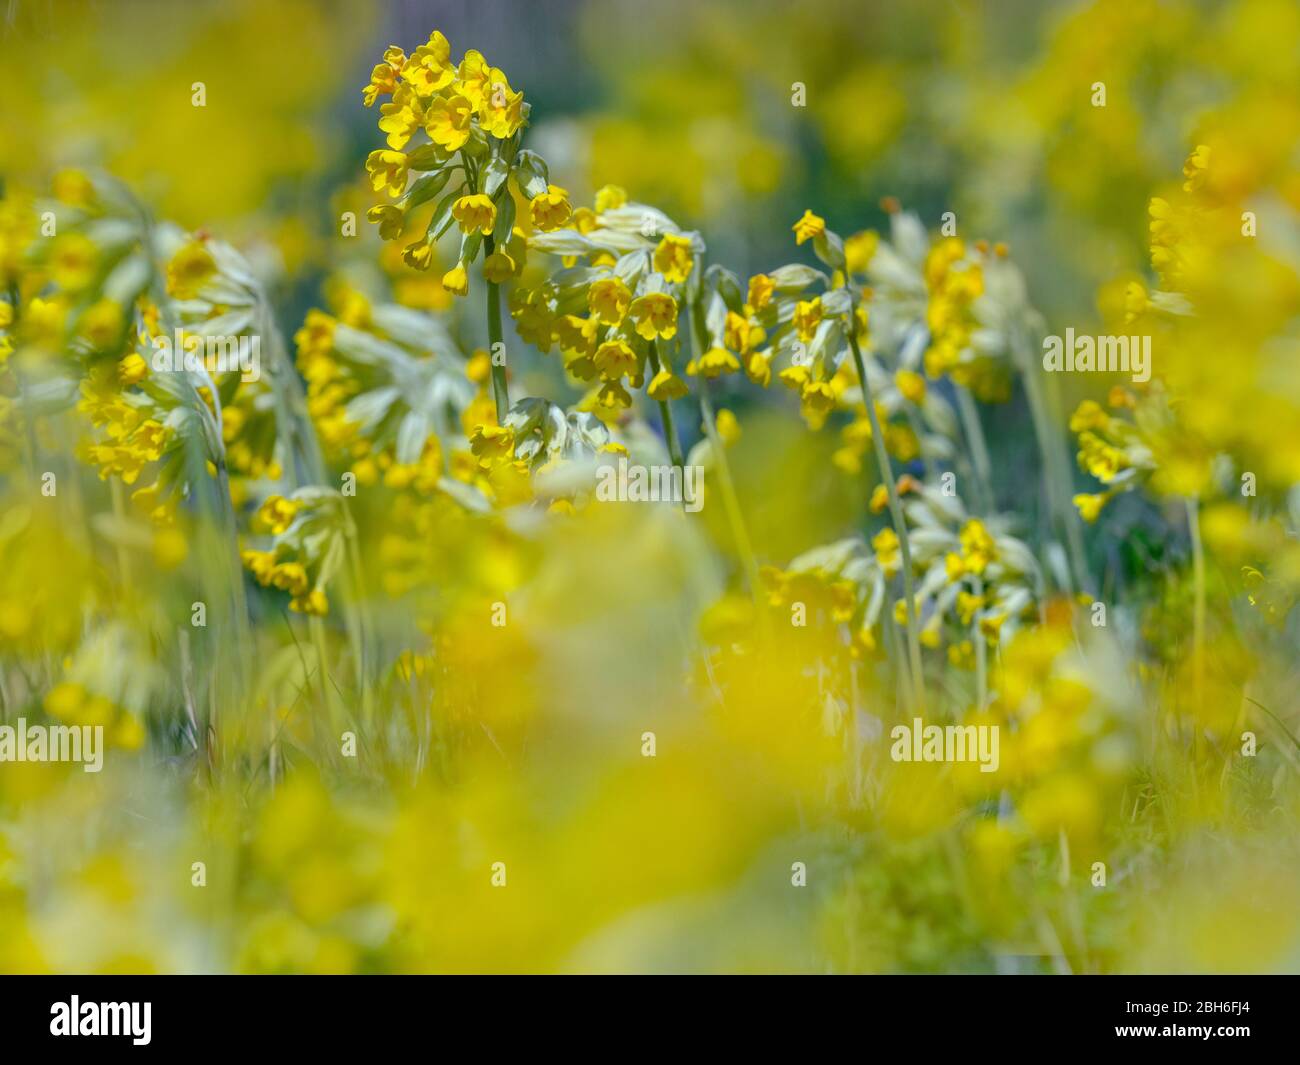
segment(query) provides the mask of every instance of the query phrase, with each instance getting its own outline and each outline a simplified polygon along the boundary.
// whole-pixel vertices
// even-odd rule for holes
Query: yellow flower
[[[745,366],[745,372],[750,381],[759,386],[765,388],[769,386],[771,378],[771,348],[761,352],[752,352],[747,358]]]
[[[381,105],[381,118],[378,123],[379,129],[387,134],[387,141],[389,148],[396,150],[403,148],[414,133],[425,124],[425,111],[419,97],[414,95],[408,87],[401,87],[391,102]]]
[[[1105,432],[1111,421],[1110,417],[1096,401],[1086,400],[1080,404],[1071,417],[1069,424],[1070,431],[1077,434],[1087,430],[1099,430]]]
[[[967,573],[967,567],[962,557],[954,552],[948,552],[945,557],[945,575],[948,583],[955,583],[961,580]]]
[[[466,296],[468,292],[468,276],[464,265],[459,263],[443,275],[441,282],[444,288],[455,295]]]
[[[1126,324],[1134,321],[1147,311],[1151,305],[1147,289],[1140,282],[1130,282],[1126,287],[1124,300]]]
[[[669,234],[665,234],[656,248],[653,257],[654,269],[670,283],[681,283],[686,281],[693,268],[693,252],[691,242],[689,238]]]
[[[631,396],[618,380],[607,382],[601,386],[597,393],[595,401],[597,408],[608,413],[613,413],[630,407],[632,402]]]
[[[879,245],[879,236],[874,230],[867,230],[851,235],[845,242],[846,268],[849,273],[862,273],[866,271]]]
[[[523,94],[511,90],[505,74],[499,68],[491,68],[483,96],[478,108],[478,114],[481,127],[485,133],[502,140],[512,137],[522,124],[523,120],[522,110]]]
[[[257,514],[257,520],[274,535],[281,535],[288,529],[294,518],[301,509],[301,503],[287,499],[277,494],[273,494],[264,501]]]
[[[895,383],[903,397],[914,404],[919,404],[923,402],[926,392],[926,386],[925,379],[919,374],[913,371],[905,370],[899,370],[895,375]]]
[[[479,51],[472,49],[466,51],[458,69],[456,83],[453,87],[454,91],[464,95],[471,103],[476,112],[481,105],[487,92],[487,86],[491,76],[491,67]]]
[[[491,233],[496,221],[496,207],[491,198],[484,193],[460,196],[454,203],[451,213],[458,223],[463,233],[469,234],[477,230],[486,235]]]
[[[370,153],[366,162],[366,168],[370,176],[373,191],[386,191],[390,197],[397,198],[404,192],[408,176],[406,155],[399,151],[380,149]]]
[[[516,268],[516,263],[506,251],[497,250],[485,259],[483,269],[485,279],[489,282],[497,284],[503,283],[514,275]]]
[[[515,439],[513,428],[494,425],[478,425],[470,435],[470,442],[472,453],[480,459],[480,464],[490,465],[509,460],[513,458]]]
[[[812,340],[823,317],[823,306],[819,296],[810,301],[799,301],[796,305],[792,321],[797,334],[800,340],[807,344]]]
[[[1094,523],[1098,518],[1101,511],[1114,494],[1110,492],[1094,494],[1075,494],[1071,500],[1085,522]]]
[[[624,206],[628,200],[628,195],[622,187],[616,185],[608,184],[597,191],[594,200],[594,207],[597,214],[601,214]]]
[[[434,256],[434,248],[426,237],[406,246],[403,252],[403,261],[409,266],[417,270],[428,270],[432,264]]]
[[[216,274],[217,268],[214,259],[200,241],[190,241],[179,249],[167,265],[167,293],[178,299],[193,299],[206,282]]]
[[[635,373],[638,363],[637,356],[625,340],[618,339],[603,342],[597,349],[593,358],[596,368],[606,381],[615,381],[624,376]]]
[[[56,238],[52,251],[50,263],[50,274],[61,288],[71,291],[79,291],[87,286],[94,276],[98,261],[98,253],[92,241],[81,233],[70,233]]]
[[[102,351],[107,349],[109,345],[121,339],[124,315],[121,306],[114,300],[104,298],[91,305],[82,316],[78,324],[78,334],[89,341],[96,349]]]
[[[436,30],[431,33],[428,43],[417,48],[401,69],[401,78],[422,96],[429,96],[449,85],[456,77],[456,70],[450,64],[450,44],[442,33]]]
[[[740,439],[742,432],[739,422],[733,412],[728,409],[724,408],[717,411],[715,426],[718,434],[726,446],[732,446]]]
[[[1205,145],[1199,145],[1188,157],[1183,168],[1183,173],[1186,180],[1183,186],[1184,191],[1190,193],[1198,191],[1204,186],[1210,161],[1211,149]]]
[[[745,316],[728,310],[724,325],[724,344],[742,356],[746,355],[765,340],[766,334],[762,328],[750,322]]]
[[[807,241],[823,235],[825,231],[825,220],[806,209],[803,216],[791,227],[795,233],[797,245],[801,245]]]
[[[808,381],[801,390],[801,413],[812,429],[820,429],[829,413],[835,408],[836,396],[833,388],[828,381]]]
[[[270,584],[275,587],[288,592],[293,596],[301,596],[306,594],[309,584],[305,567],[299,562],[284,562],[273,566],[270,573]]]
[[[635,331],[646,340],[653,340],[657,338],[670,339],[676,335],[678,310],[675,300],[666,293],[648,293],[632,301],[629,312],[635,324]]]
[[[404,214],[400,207],[388,203],[370,208],[367,213],[367,218],[371,223],[379,225],[379,232],[381,239],[386,240],[396,239],[400,235],[404,225]]]
[[[468,140],[472,132],[473,104],[466,96],[457,94],[449,97],[438,97],[430,104],[425,113],[425,130],[432,141],[450,152],[458,151]]]
[[[548,184],[546,191],[535,196],[530,203],[530,216],[534,226],[544,232],[550,232],[560,228],[567,223],[572,213],[567,191],[557,186]]]
[[[648,394],[654,400],[664,402],[684,398],[688,393],[688,388],[685,382],[668,368],[659,371],[651,381],[648,388]]]
[[[269,585],[272,571],[275,565],[273,552],[247,549],[241,552],[241,561],[253,574],[261,585]]]
[[[871,545],[875,553],[876,559],[887,576],[892,576],[898,569],[901,564],[901,547],[896,532],[890,527],[885,527],[871,541]]]
[[[757,274],[749,279],[747,298],[747,302],[752,312],[756,313],[762,310],[768,305],[775,290],[775,282],[770,276],[763,274]]]
[[[290,609],[295,612],[313,616],[325,616],[328,612],[328,601],[325,592],[319,588],[315,588],[305,595],[295,595],[290,602]]]
[[[142,356],[134,352],[122,359],[118,366],[118,377],[122,385],[126,387],[137,384],[147,376],[149,371],[148,365]]]
[[[699,375],[712,379],[726,373],[738,372],[741,366],[735,356],[724,348],[716,346],[707,350],[703,356],[689,364],[686,372],[691,375]]]
[[[363,100],[366,107],[372,107],[378,96],[392,94],[397,88],[397,79],[406,61],[405,54],[401,48],[393,45],[384,51],[384,62],[373,67],[369,84],[363,88]]]
[[[617,325],[621,323],[626,315],[631,301],[631,294],[624,282],[618,278],[604,278],[593,282],[588,291],[588,306],[592,313],[603,323]]]
[[[963,591],[959,591],[955,603],[955,607],[962,624],[969,626],[972,622],[976,613],[985,603],[984,597]]]
[[[983,573],[987,565],[996,558],[996,547],[984,524],[978,519],[970,519],[963,526],[959,534],[963,560],[968,570],[978,575]]]

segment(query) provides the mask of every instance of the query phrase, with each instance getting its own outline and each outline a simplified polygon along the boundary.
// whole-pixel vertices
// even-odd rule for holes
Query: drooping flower
[[[533,225],[543,232],[550,232],[560,228],[568,222],[572,213],[567,191],[557,186],[548,184],[546,191],[535,196],[530,203],[530,215]]]
[[[669,234],[665,234],[656,248],[653,257],[654,268],[670,283],[684,283],[693,269],[694,259],[692,244],[689,238]]]
[[[647,340],[662,339],[670,339],[676,335],[678,310],[675,300],[666,293],[647,293],[633,301],[630,306],[629,313],[635,323],[635,332]]]

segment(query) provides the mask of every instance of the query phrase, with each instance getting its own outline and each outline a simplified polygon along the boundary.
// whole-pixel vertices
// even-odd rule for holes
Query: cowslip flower
[[[403,67],[400,78],[423,96],[429,96],[447,87],[455,79],[456,69],[450,65],[450,43],[440,31],[434,30],[427,43],[418,47]]]
[[[685,382],[669,369],[662,369],[657,373],[648,386],[648,395],[656,401],[665,402],[685,397],[688,393],[688,388]]]
[[[400,207],[390,204],[382,204],[368,209],[367,218],[370,222],[379,226],[379,233],[382,240],[391,240],[397,238],[401,234],[404,224],[404,214]]]
[[[769,276],[765,274],[757,274],[750,278],[748,285],[747,303],[752,313],[756,313],[763,310],[769,303],[775,290],[775,281]]]
[[[915,404],[919,404],[924,400],[926,393],[926,383],[922,375],[910,370],[898,370],[895,374],[895,383],[901,395],[909,401]]]
[[[620,378],[635,372],[638,364],[637,356],[628,343],[620,338],[604,342],[598,347],[593,358],[594,363],[601,376],[608,381],[616,381]]]
[[[407,265],[417,270],[428,270],[432,264],[434,255],[434,248],[428,240],[424,238],[409,245],[404,249],[402,258]]]
[[[813,300],[798,302],[795,308],[793,318],[793,325],[800,340],[806,343],[812,340],[823,317],[823,308],[821,298],[816,296]]]
[[[274,535],[281,535],[286,531],[301,508],[301,503],[276,495],[271,495],[264,501],[257,514],[257,520]]]
[[[546,191],[535,196],[530,203],[530,216],[534,226],[545,233],[561,228],[568,222],[572,213],[567,191],[560,187],[548,184]]]
[[[478,231],[486,235],[492,232],[496,219],[496,207],[491,198],[483,193],[460,196],[455,202],[451,213],[459,225],[462,232],[468,234]]]
[[[370,175],[373,192],[386,191],[390,197],[395,198],[401,196],[405,189],[408,175],[406,155],[400,151],[379,149],[371,152],[366,161],[366,169]]]
[[[387,134],[387,143],[391,149],[398,150],[403,149],[414,133],[425,124],[425,112],[421,100],[407,86],[401,86],[391,102],[381,105],[381,118],[378,123],[379,129]]]
[[[824,234],[826,229],[825,220],[806,209],[803,216],[791,227],[796,237],[796,244],[801,245],[808,240],[816,238]]]
[[[635,332],[646,340],[653,340],[657,338],[670,339],[676,335],[678,310],[675,300],[667,293],[648,293],[631,302],[629,313],[635,324]]]
[[[608,211],[624,206],[628,201],[628,195],[625,189],[617,185],[607,184],[597,191],[594,200],[594,209],[597,214],[602,214]]]
[[[468,294],[468,274],[463,264],[459,263],[443,275],[441,282],[444,288],[455,295],[464,296]]]
[[[620,278],[605,278],[594,281],[588,290],[588,307],[599,321],[607,324],[616,325],[620,324],[626,316],[631,300],[631,294],[625,283]]]
[[[653,257],[654,269],[670,283],[684,283],[692,271],[694,263],[692,245],[689,238],[669,234],[665,234],[656,248]]]
[[[766,339],[766,333],[761,327],[752,323],[744,316],[728,310],[724,325],[724,345],[742,356],[746,356]]]
[[[715,346],[707,351],[697,360],[693,360],[687,367],[687,373],[693,376],[698,375],[712,379],[727,373],[740,371],[740,365],[735,355],[723,348]]]
[[[217,273],[216,264],[211,255],[201,242],[191,241],[180,248],[168,263],[166,285],[168,294],[178,299],[193,299],[203,285]]]
[[[406,61],[405,52],[397,45],[390,45],[383,54],[384,61],[372,69],[370,83],[363,88],[363,100],[366,107],[372,107],[380,95],[390,95],[397,90],[397,80]]]
[[[455,94],[448,97],[438,97],[426,108],[424,125],[427,134],[433,142],[451,152],[458,151],[471,137],[474,108],[472,101],[464,95]]]
[[[845,240],[846,269],[849,273],[858,274],[866,272],[879,246],[880,241],[879,234],[872,230],[867,230],[852,235]]]
[[[485,278],[489,283],[499,284],[503,283],[513,276],[517,267],[512,257],[506,251],[496,250],[484,260],[483,272]]]
[[[478,107],[479,124],[485,133],[502,140],[512,137],[523,123],[522,106],[523,94],[511,90],[505,74],[498,68],[492,68],[483,98]]]

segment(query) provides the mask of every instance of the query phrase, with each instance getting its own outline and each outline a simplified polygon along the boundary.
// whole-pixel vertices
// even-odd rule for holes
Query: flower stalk
[[[847,333],[872,431],[872,437],[881,476],[886,486],[891,517],[899,542],[902,558],[902,571],[905,601],[907,639],[913,709],[923,714],[925,705],[924,679],[920,649],[918,620],[916,616],[915,591],[909,537],[897,488],[862,354],[855,332],[850,321]]]

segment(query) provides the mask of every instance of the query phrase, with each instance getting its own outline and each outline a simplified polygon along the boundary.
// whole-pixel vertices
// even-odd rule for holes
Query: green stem
[[[740,507],[723,442],[717,430],[707,377],[699,376],[699,402],[706,435],[710,442],[713,460],[716,464],[726,514],[736,548],[741,558],[760,619],[767,616],[763,606],[759,570]],[[701,353],[697,307],[693,305],[687,307],[688,328],[693,357],[698,359]]]
[[[118,534],[115,538],[115,546],[120,579],[122,583],[124,595],[131,587],[133,582],[129,556],[122,538],[127,519],[122,482],[115,476],[109,478],[112,504],[114,515],[119,527]]]
[[[683,467],[684,463],[679,439],[672,412],[670,400],[657,400],[660,409],[665,439],[673,464],[679,468]],[[658,374],[662,368],[656,341],[651,341],[649,345],[649,359],[654,373]]]
[[[496,283],[488,281],[487,286],[487,322],[492,383],[498,424],[503,425],[510,408],[505,365],[497,365],[497,350],[504,352],[504,347],[498,348],[502,343],[502,332],[500,302],[500,286]],[[495,249],[493,238],[489,235],[484,242],[485,256],[491,256]]]
[[[1199,504],[1196,498],[1190,497],[1185,500],[1193,555],[1194,597],[1193,638],[1193,672],[1195,696],[1199,705],[1203,692],[1206,613],[1205,559],[1199,521]],[[1196,732],[1199,739],[1199,727]]]
[[[1020,364],[1042,463],[1048,506],[1059,535],[1063,535],[1069,555],[1071,584],[1069,591],[1086,590],[1088,583],[1078,516],[1071,502],[1068,487],[1073,481],[1068,460],[1052,427],[1055,421],[1045,396],[1038,366],[1030,356],[1022,334],[1018,330],[1013,333],[1013,341]]]
[[[959,413],[966,438],[971,450],[976,482],[976,489],[986,514],[992,512],[994,501],[992,490],[991,462],[977,407],[971,394],[962,386],[954,385]]]
[[[847,333],[872,431],[873,442],[882,479],[886,485],[891,516],[900,545],[902,557],[902,571],[906,609],[906,622],[911,680],[910,686],[916,711],[924,714],[925,702],[924,677],[922,667],[909,536],[882,430],[868,379],[864,360],[851,322]]]
[[[987,702],[987,642],[977,617],[972,625],[976,662],[977,696],[977,709],[982,712]],[[975,594],[983,598],[984,588],[982,580],[975,578]]]
[[[317,678],[322,691],[326,712],[332,726],[336,732],[342,721],[342,716],[339,710],[336,694],[332,689],[332,682],[329,676],[323,623],[320,617],[314,615],[309,618],[309,627],[315,651],[318,659]],[[334,739],[338,739],[337,734]]]

